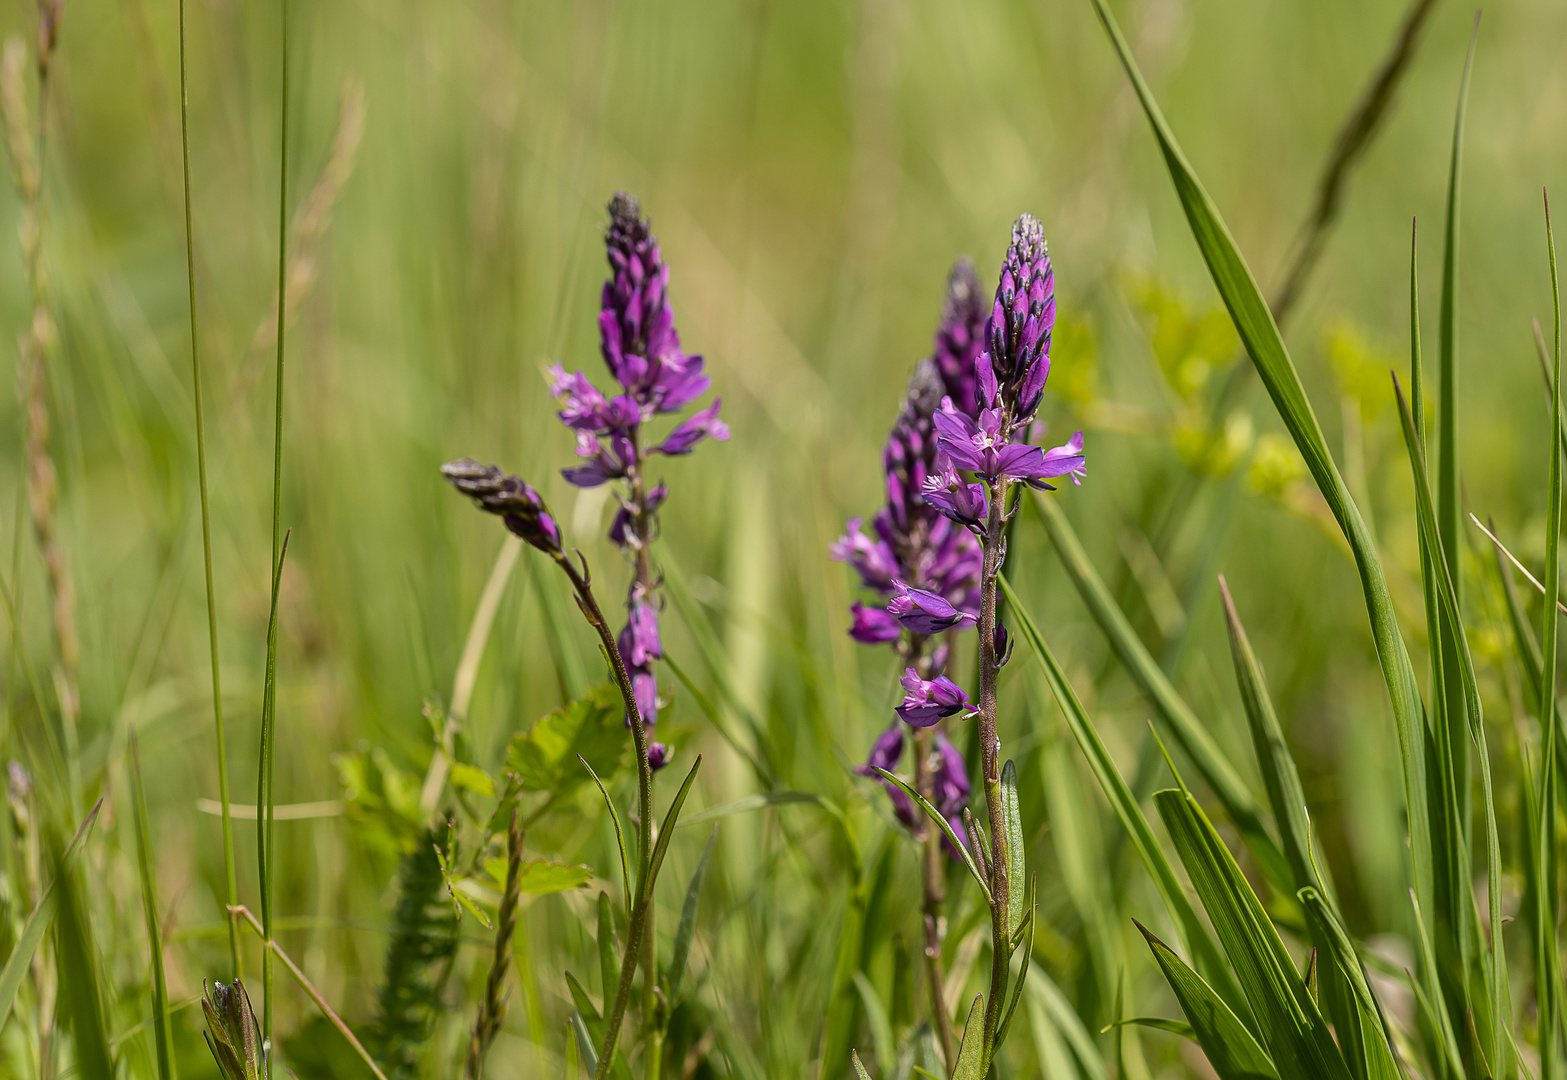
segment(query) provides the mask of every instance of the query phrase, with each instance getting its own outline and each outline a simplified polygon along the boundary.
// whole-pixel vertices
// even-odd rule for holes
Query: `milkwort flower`
[[[552,395],[560,402],[560,421],[576,432],[576,452],[584,462],[561,473],[570,484],[587,489],[615,480],[624,484],[608,537],[629,556],[635,570],[627,601],[628,620],[617,641],[634,686],[638,711],[648,726],[656,721],[659,694],[652,661],[661,658],[657,585],[647,547],[657,530],[657,512],[669,495],[663,483],[648,486],[647,467],[649,455],[684,456],[704,439],[728,440],[729,428],[719,417],[720,400],[684,419],[659,442],[649,442],[643,426],[656,416],[678,414],[710,388],[702,357],[683,352],[668,296],[669,269],[637,199],[620,192],[610,202],[605,242],[610,275],[603,288],[598,319],[601,355],[620,392],[607,398],[582,371],[567,373],[560,363],[550,368]],[[668,748],[656,743],[650,745],[649,760],[655,769],[668,761]]]

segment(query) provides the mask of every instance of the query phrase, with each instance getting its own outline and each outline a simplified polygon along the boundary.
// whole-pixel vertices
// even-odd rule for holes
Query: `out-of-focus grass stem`
[[[1543,606],[1542,683],[1539,704],[1539,720],[1543,747],[1539,781],[1540,801],[1538,868],[1540,892],[1536,899],[1537,939],[1536,993],[1538,997],[1540,1074],[1544,1080],[1555,1080],[1561,1070],[1558,1054],[1560,963],[1556,942],[1557,891],[1556,812],[1558,793],[1555,777],[1556,741],[1555,708],[1559,615],[1548,599]],[[1561,409],[1561,318],[1557,263],[1548,200],[1545,196],[1545,216],[1553,303],[1552,392],[1552,434],[1549,452],[1545,581],[1553,585],[1559,580],[1562,509],[1562,456],[1559,449],[1563,432]]]
[[[222,827],[227,906],[231,908],[238,904],[236,866],[230,806],[218,644],[205,444],[202,378],[199,348],[190,170],[188,119],[189,104],[185,2],[181,0],[179,9],[180,108],[185,237],[194,414],[203,546],[210,661],[220,803],[222,810]],[[232,978],[242,976],[237,921],[229,916],[229,941]]]

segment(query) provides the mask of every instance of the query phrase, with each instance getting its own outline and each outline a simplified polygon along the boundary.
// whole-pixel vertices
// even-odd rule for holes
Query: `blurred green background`
[[[600,377],[595,320],[605,202],[617,188],[639,195],[662,242],[685,347],[704,354],[735,437],[670,462],[661,559],[676,565],[721,653],[700,653],[683,611],[665,616],[669,654],[734,717],[755,716],[783,788],[820,792],[847,808],[870,862],[897,829],[878,790],[848,774],[891,714],[893,658],[845,637],[852,582],[826,551],[847,516],[872,510],[880,493],[879,450],[914,362],[927,353],[951,260],[969,253],[990,289],[1015,215],[1034,212],[1050,237],[1062,320],[1046,413],[1056,433],[1086,429],[1090,479],[1057,496],[1156,656],[1164,655],[1219,740],[1249,762],[1211,573],[1228,574],[1302,764],[1312,811],[1359,935],[1397,929],[1404,887],[1393,731],[1350,561],[1295,480],[1298,465],[1252,375],[1227,433],[1238,477],[1192,477],[1212,434],[1195,425],[1237,349],[1133,99],[1087,3],[901,0],[329,1],[290,11],[291,247],[283,521],[294,531],[282,594],[278,799],[289,803],[344,799],[337,756],[375,747],[416,782],[432,752],[425,698],[450,698],[453,672],[502,535],[441,483],[438,463],[464,454],[499,463],[539,484],[614,599],[627,571],[602,537],[612,505],[557,479],[572,455],[541,374],[556,359]],[[51,93],[43,251],[58,337],[46,365],[60,488],[59,535],[77,588],[84,775],[109,798],[89,881],[118,1032],[145,1017],[145,950],[124,781],[127,731],[140,733],[177,1001],[225,971],[220,826],[196,801],[217,798],[192,421],[179,158],[177,7],[166,0],[68,0]],[[279,97],[277,4],[192,0],[189,11],[191,165],[223,680],[235,801],[252,802],[267,617]],[[1529,560],[1542,554],[1547,420],[1528,319],[1550,313],[1539,189],[1567,174],[1567,5],[1515,0],[1487,9],[1479,31],[1464,170],[1460,295],[1464,475],[1469,503]],[[1278,284],[1337,132],[1396,34],[1404,6],[1391,0],[1139,0],[1117,9],[1157,95],[1265,288]],[[1375,526],[1412,627],[1421,622],[1411,497],[1385,370],[1407,370],[1409,222],[1420,218],[1428,352],[1434,352],[1448,145],[1472,8],[1440,1],[1382,130],[1349,182],[1344,211],[1286,334],[1340,461],[1360,455]],[[702,1016],[721,1033],[693,1075],[789,1076],[813,1069],[850,862],[839,834],[819,811],[786,808],[724,819],[698,938]],[[352,814],[278,824],[284,944],[352,1023],[370,1018],[396,867]],[[564,700],[558,653],[541,627],[545,602],[569,613],[566,592],[526,553],[506,592],[468,718],[475,761],[496,767],[508,737]],[[525,913],[522,978],[490,1074],[540,1076],[561,1048],[568,966],[596,993],[589,893],[532,900]],[[1150,716],[1027,517],[1011,565],[1129,775]],[[1110,1005],[1087,989],[1078,915],[1060,888],[1040,766],[1060,723],[1024,663],[1010,668],[1002,735],[1022,747],[1045,923],[1037,953],[1098,1033]],[[0,535],[19,545],[20,626],[36,665],[46,670],[50,627],[37,552],[18,514],[20,410],[0,394]],[[675,678],[665,726],[707,757],[694,807],[741,798],[757,784]],[[529,832],[531,853],[594,864],[597,884],[614,879],[600,813],[588,799]],[[30,305],[19,247],[0,250],[0,341],[22,332]],[[32,767],[38,719],[13,663],[6,753]],[[1138,1012],[1171,1010],[1145,952],[1126,951]],[[1474,587],[1481,665],[1505,652],[1500,608]],[[677,838],[664,903],[675,909],[707,830]],[[468,919],[453,987],[482,981],[487,937]],[[1141,1034],[1154,1072],[1201,1068],[1166,1035]],[[882,932],[914,933],[916,911],[894,887],[876,911]],[[187,1074],[210,1072],[190,1008],[178,1030]],[[242,896],[255,903],[254,830],[238,822]],[[310,1003],[286,987],[278,1008],[284,1037],[311,1021]],[[1504,726],[1518,697],[1491,665],[1486,689]],[[434,1053],[453,1055],[472,1017],[455,1005]],[[1116,911],[1156,911],[1136,870]],[[0,1036],[1,1060],[28,1061],[19,1018]],[[11,4],[2,22],[31,42],[33,11]],[[579,664],[596,664],[587,628],[570,625]],[[13,236],[21,204],[5,189],[0,214]],[[1088,812],[1112,823],[1091,783],[1080,777]],[[892,880],[914,882],[913,854],[902,849]],[[881,987],[889,961],[875,951],[866,972]],[[8,922],[23,918],[12,876]],[[1020,1069],[1035,1044],[1013,1038]]]

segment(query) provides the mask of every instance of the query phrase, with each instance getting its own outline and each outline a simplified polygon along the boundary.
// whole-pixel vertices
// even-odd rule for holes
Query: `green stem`
[[[1010,947],[1008,920],[1010,883],[1008,876],[1007,831],[1000,783],[999,742],[997,734],[997,659],[994,651],[996,622],[997,580],[1005,554],[1005,484],[989,479],[986,483],[989,504],[984,547],[979,626],[979,714],[982,778],[986,801],[991,850],[992,973],[984,1016],[982,1061],[988,1066],[1001,1016],[1009,973]]]
[[[186,252],[189,305],[189,322],[197,455],[213,703],[217,748],[217,761],[228,910],[237,906],[237,875],[231,816],[220,674],[204,427],[202,379],[199,351],[188,128],[188,90],[185,1],[179,0],[179,39],[181,134]],[[231,914],[228,919],[231,974],[235,979],[242,975],[237,918]]]

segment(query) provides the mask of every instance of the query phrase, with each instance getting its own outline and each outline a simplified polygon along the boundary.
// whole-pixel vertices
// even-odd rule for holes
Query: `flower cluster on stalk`
[[[863,585],[883,602],[876,606],[857,601],[851,608],[851,637],[866,645],[891,644],[908,663],[902,681],[905,697],[897,712],[902,721],[923,729],[970,708],[966,693],[943,674],[951,651],[950,634],[976,624],[982,550],[972,533],[937,513],[926,497],[927,484],[939,467],[935,421],[945,401],[974,401],[975,369],[986,312],[972,265],[963,259],[952,269],[942,321],[935,335],[933,355],[918,364],[901,412],[882,451],[887,501],[871,520],[867,536],[862,517],[849,520],[846,532],[832,547],[832,556],[856,569]],[[962,832],[959,817],[969,798],[970,786],[963,757],[939,730],[933,741],[932,803]],[[890,770],[903,755],[904,725],[897,718],[879,738],[861,774],[874,775],[874,766]],[[899,819],[913,831],[923,826],[903,792],[884,781]]]
[[[579,464],[561,471],[568,483],[584,489],[619,480],[618,507],[607,536],[632,562],[633,573],[626,603],[628,620],[615,641],[633,686],[636,709],[644,725],[653,726],[659,709],[658,686],[653,663],[662,657],[657,580],[649,556],[649,545],[658,533],[658,512],[670,493],[662,482],[650,486],[646,471],[652,455],[685,456],[703,439],[728,440],[729,428],[719,417],[720,399],[684,418],[659,442],[649,442],[644,426],[656,417],[679,414],[709,390],[702,357],[683,352],[668,297],[669,269],[637,199],[618,192],[610,202],[605,244],[611,274],[602,291],[599,316],[600,352],[618,391],[607,397],[581,370],[568,373],[558,362],[549,369],[551,392],[560,405],[559,418],[575,435]],[[563,555],[560,530],[536,491],[521,479],[465,458],[442,467],[446,478],[485,509],[502,517],[510,531],[559,560]],[[648,762],[654,770],[669,762],[669,750],[663,743],[649,742]]]

